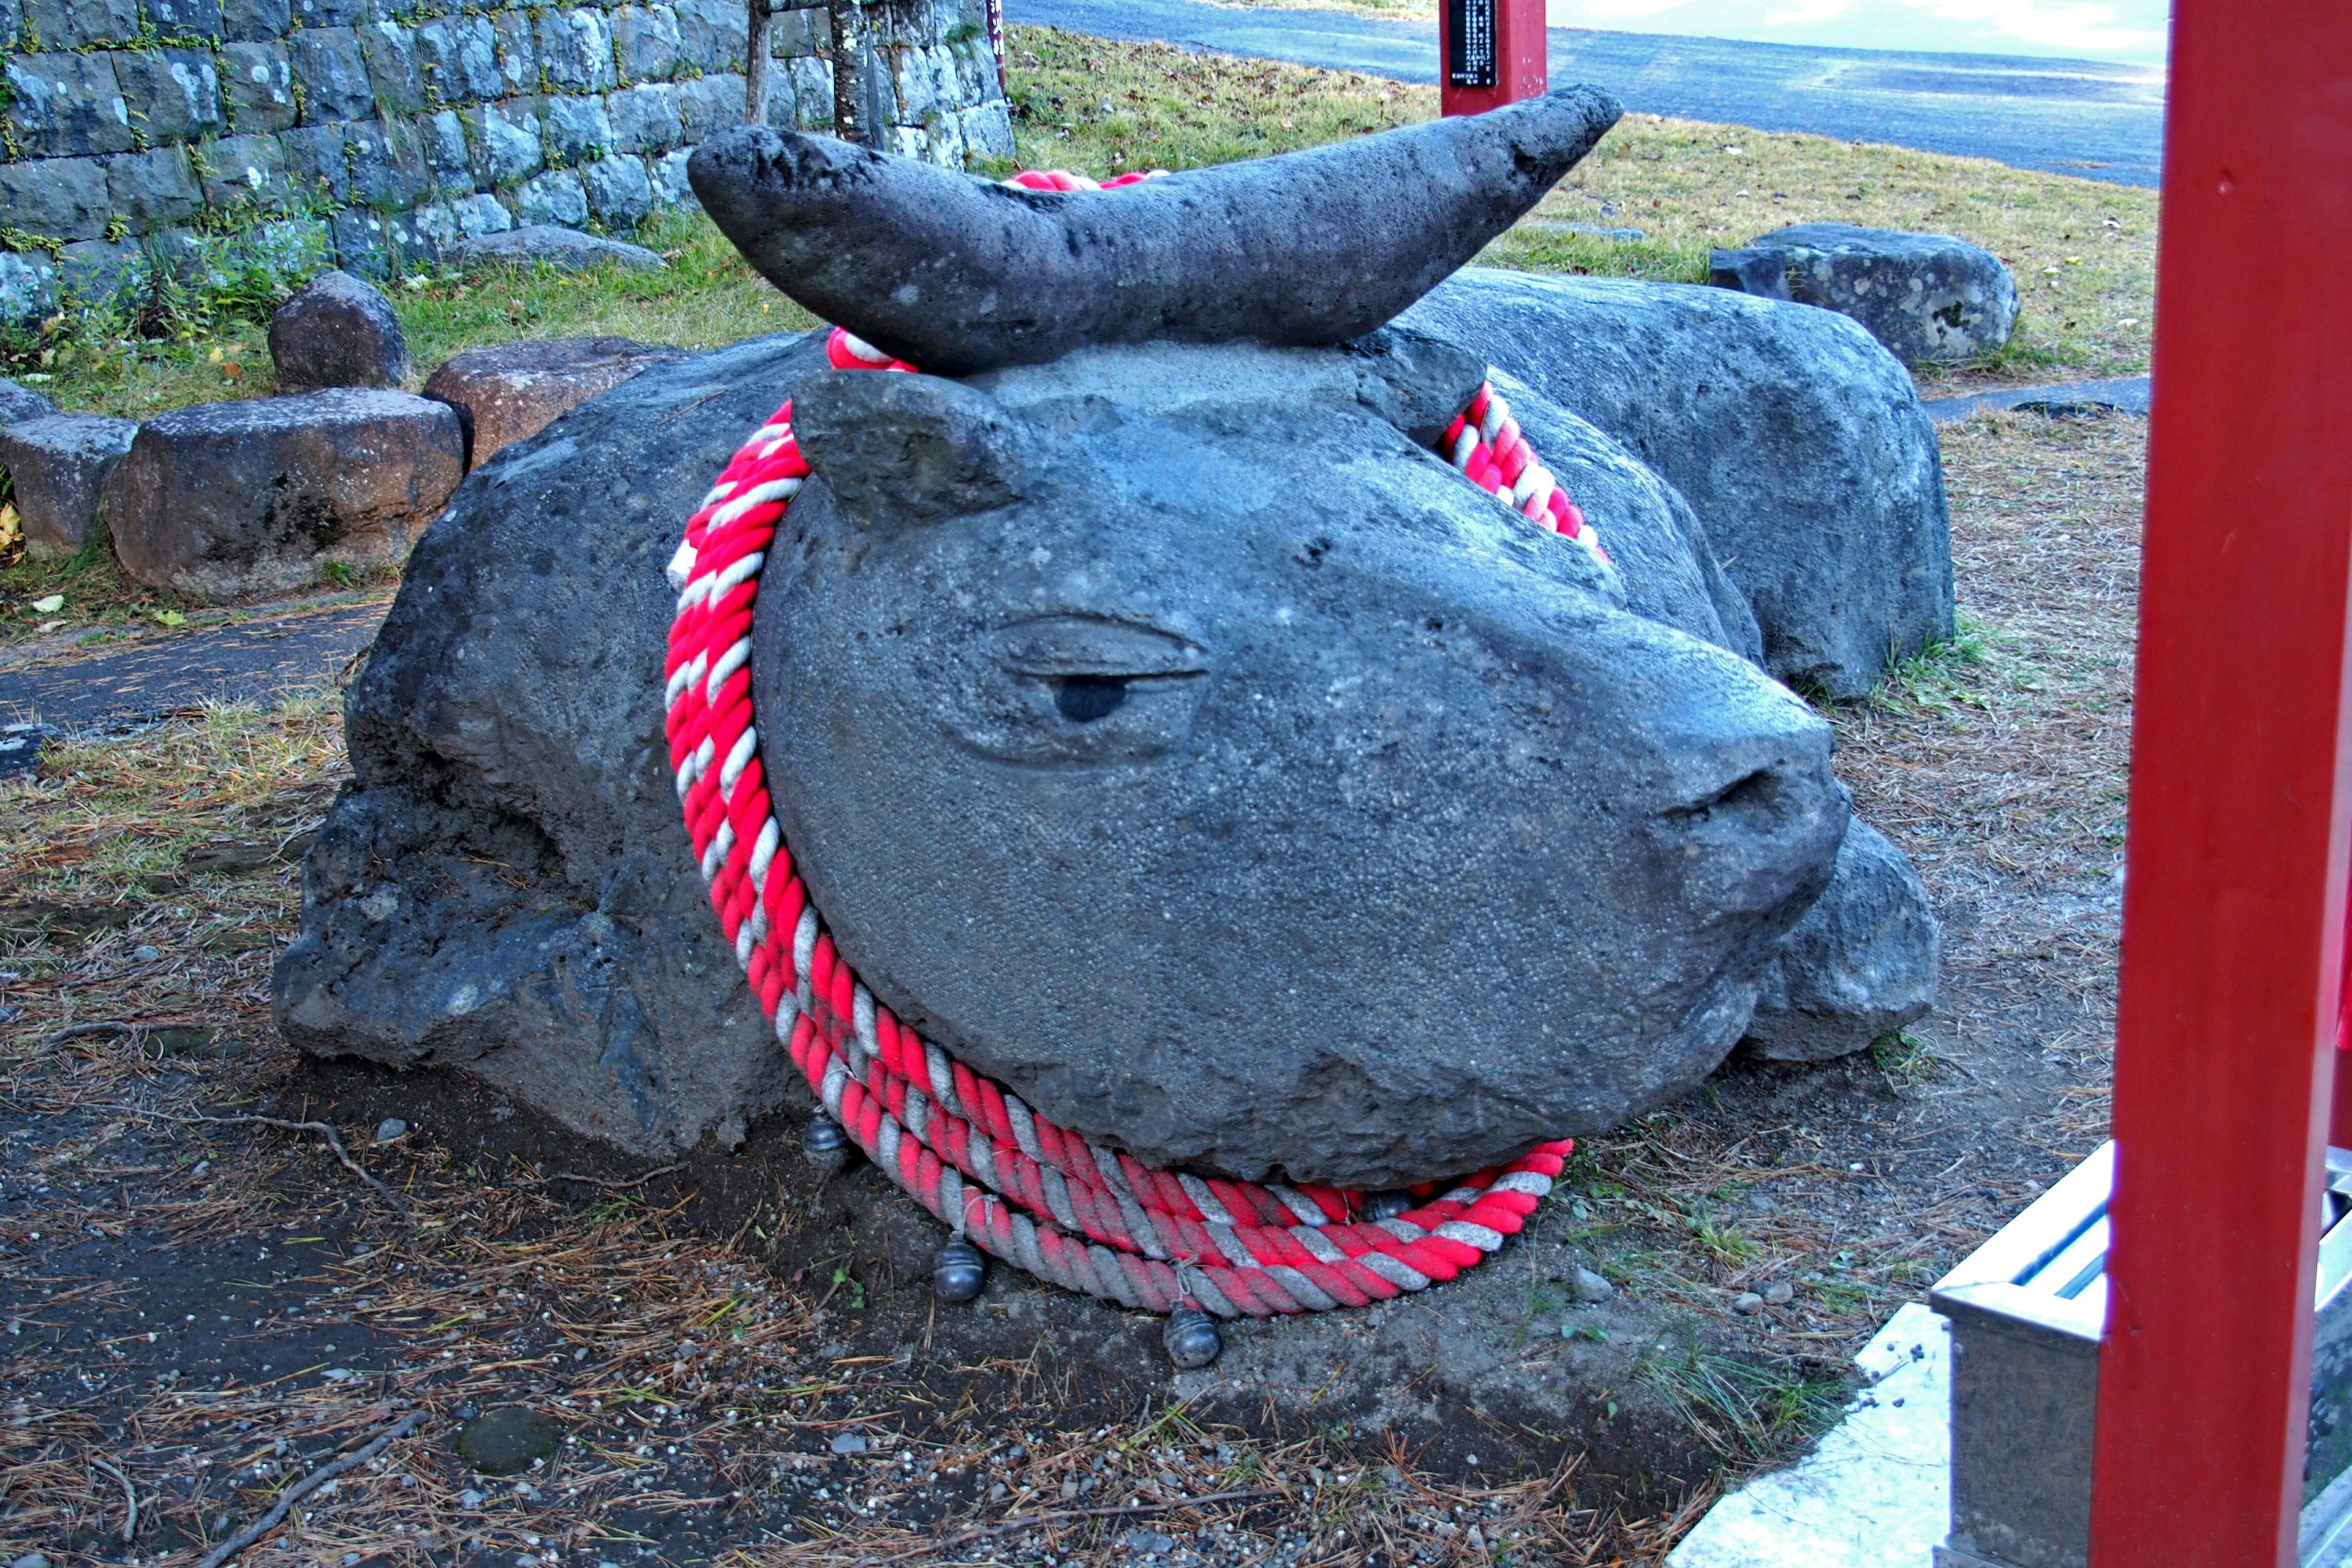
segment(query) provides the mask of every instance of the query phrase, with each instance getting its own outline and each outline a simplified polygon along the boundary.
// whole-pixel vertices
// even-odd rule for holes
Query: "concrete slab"
[[[1920,1303],[1903,1306],[1854,1361],[1874,1382],[1851,1403],[1843,1418],[1807,1458],[1789,1468],[1762,1476],[1721,1500],[1669,1556],[1669,1568],[1927,1568],[1947,1529],[1948,1512],[1950,1362],[1946,1320]]]

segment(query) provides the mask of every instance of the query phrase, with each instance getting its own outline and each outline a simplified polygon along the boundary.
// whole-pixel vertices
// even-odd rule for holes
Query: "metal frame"
[[[2177,0],[2174,13],[2114,1115],[2117,1148],[2108,1314],[2100,1362],[2091,1562],[2095,1568],[2199,1568],[2294,1563],[2305,1426],[2321,1156],[2330,1105],[2343,955],[2347,847],[2344,729],[2347,598],[2352,563],[2352,401],[2337,391],[2352,339],[2352,292],[2336,284],[2352,244],[2352,10],[2338,0]]]

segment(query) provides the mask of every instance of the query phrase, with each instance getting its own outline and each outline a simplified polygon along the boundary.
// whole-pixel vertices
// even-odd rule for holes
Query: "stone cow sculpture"
[[[1542,1139],[1604,1129],[1687,1089],[1746,1036],[1783,1057],[1848,1051],[1926,1008],[1936,956],[1924,891],[1897,850],[1850,817],[1825,723],[1762,668],[1768,636],[1687,500],[1622,445],[1521,380],[1496,378],[1547,464],[1600,527],[1605,557],[1522,518],[1456,473],[1432,445],[1506,355],[1426,300],[1408,328],[1382,326],[1444,278],[1479,296],[1462,263],[1539,197],[1616,117],[1604,95],[1579,89],[1494,114],[1085,197],[1030,196],[835,142],[745,129],[705,144],[691,167],[704,205],[778,286],[875,343],[956,377],[833,373],[812,339],[763,340],[646,372],[478,470],[421,545],[347,714],[355,774],[306,866],[304,929],[275,978],[280,1026],[311,1051],[462,1067],[588,1133],[649,1154],[736,1139],[796,1092],[694,875],[662,735],[663,559],[731,446],[789,395],[810,480],[763,567],[751,661],[761,750],[787,839],[841,952],[893,1012],[1062,1124],[1160,1167],[1378,1189],[1501,1162]],[[1846,367],[1811,393],[1870,450],[1804,456],[1789,486],[1864,465],[1874,505],[1903,505],[1904,550],[1945,552],[1933,443],[1902,370],[1843,318],[1740,300],[1736,325],[1775,354]],[[1853,510],[1776,542],[1780,579],[1870,552],[1871,518]],[[1517,313],[1512,362],[1537,361],[1559,300]],[[1948,553],[1897,578],[1948,613]],[[1852,614],[1933,623],[1937,609],[1863,592]]]

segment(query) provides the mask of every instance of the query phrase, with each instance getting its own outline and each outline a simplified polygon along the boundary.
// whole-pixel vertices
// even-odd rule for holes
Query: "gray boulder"
[[[20,421],[55,415],[59,412],[52,400],[9,379],[0,377],[0,429]]]
[[[8,473],[23,527],[26,553],[36,558],[62,558],[78,554],[90,537],[105,483],[131,444],[140,426],[135,421],[92,416],[54,415],[11,424],[0,429],[0,468]]]
[[[718,1138],[792,1100],[791,1075],[709,910],[681,824],[663,733],[660,670],[674,594],[659,574],[682,522],[740,437],[792,395],[818,474],[770,560],[753,655],[764,754],[792,845],[838,942],[883,1001],[1059,1120],[1163,1163],[1379,1184],[1477,1165],[1549,1134],[1605,1127],[1697,1081],[1743,1033],[1780,938],[1828,881],[1846,814],[1821,722],[1736,657],[1629,611],[1622,576],[1470,489],[1420,445],[1476,383],[1477,360],[1392,341],[1363,351],[1104,350],[968,386],[920,377],[824,374],[820,343],[772,339],[645,371],[478,468],[418,549],[346,716],[356,778],[306,865],[303,928],[274,981],[280,1026],[310,1051],[464,1068],[583,1131],[653,1154]],[[1595,433],[1575,475],[1633,464]],[[1662,486],[1643,528],[1672,525]]]
[[[372,284],[338,270],[329,270],[296,292],[273,315],[268,338],[279,393],[291,395],[332,387],[395,388],[409,370],[404,331],[388,299]]]
[[[446,402],[459,410],[467,427],[469,466],[478,466],[509,445],[536,434],[562,414],[660,362],[681,357],[680,351],[644,344],[620,336],[527,341],[465,351],[437,368],[423,388],[425,396]]]
[[[660,254],[646,247],[543,222],[465,240],[447,248],[443,258],[451,264],[468,270],[487,265],[530,266],[543,260],[560,270],[579,271],[606,265],[646,270],[656,269],[667,265]]]
[[[1858,819],[1849,825],[1829,888],[1784,940],[1748,1030],[1748,1048],[1769,1059],[1815,1061],[1862,1051],[1884,1036],[1927,1015],[1937,991],[1940,934],[1924,884],[1903,853],[1874,828]]]
[[[1689,501],[1725,574],[1748,596],[1774,675],[1842,699],[1865,695],[1883,679],[1889,663],[1951,633],[1954,598],[1940,450],[1907,372],[1856,324],[1838,315],[1704,287],[1473,269],[1460,271],[1399,319],[1401,323],[1469,348],[1618,441]]]
[[[1788,226],[1759,237],[1744,250],[1714,252],[1713,279],[1716,283],[1837,311],[1861,323],[1905,363],[1977,359],[2004,346],[2014,328],[2020,304],[2012,274],[1996,255],[1957,237],[1820,223]]]
[[[400,562],[420,530],[439,511],[464,473],[462,427],[448,405],[393,390],[337,388],[299,395],[202,405],[166,413],[145,424],[106,487],[100,508],[124,572],[139,582],[206,602],[310,586],[331,562],[363,570]]]

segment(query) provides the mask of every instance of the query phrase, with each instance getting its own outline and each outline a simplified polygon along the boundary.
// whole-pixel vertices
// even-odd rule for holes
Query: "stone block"
[[[219,133],[223,127],[220,81],[212,57],[206,52],[177,47],[146,51],[121,52],[113,56],[115,74],[134,129],[142,132],[151,145],[185,142]]]
[[[285,44],[273,41],[230,42],[220,51],[219,65],[222,86],[235,126],[239,132],[267,132],[291,129],[299,118],[293,93],[290,58]]]
[[[349,26],[305,27],[292,37],[289,44],[293,78],[302,107],[302,121],[306,126],[359,119],[374,114],[375,90],[369,76],[355,30]]]
[[[741,123],[744,116],[746,84],[740,74],[713,74],[676,85],[675,100],[680,121],[681,140],[689,144],[701,142],[722,129]]]
[[[1711,249],[1709,280],[1712,285],[1762,298],[1786,301],[1792,300],[1789,288],[1786,257],[1779,251],[1748,247]]]
[[[585,193],[578,174],[568,168],[544,173],[525,183],[516,194],[516,213],[525,226],[551,225],[574,227],[586,222],[589,213]]]
[[[567,9],[548,9],[535,19],[533,37],[542,81],[548,86],[590,92],[604,91],[616,84],[611,30],[604,13],[584,7]]]
[[[513,99],[463,111],[460,117],[467,131],[477,178],[491,185],[508,185],[527,177],[543,166],[546,153],[535,100]]]
[[[139,37],[141,22],[137,0],[24,0],[25,16],[41,49],[58,51],[82,50],[98,45],[131,43]]]
[[[476,187],[470,150],[459,113],[453,110],[444,110],[416,121],[415,127],[430,182],[436,191],[446,194],[472,192]]]
[[[344,132],[341,124],[331,123],[306,127],[279,133],[279,142],[284,153],[289,186],[297,199],[340,203],[349,199],[351,189],[349,171],[343,155]]]
[[[492,18],[496,62],[501,84],[500,92],[506,96],[534,92],[541,87],[532,19],[523,12],[507,12]]]
[[[446,402],[459,410],[467,428],[469,468],[478,467],[505,447],[537,434],[561,415],[656,363],[683,357],[678,350],[646,345],[619,336],[526,341],[463,352],[439,367],[426,382],[423,395]]]
[[[463,474],[461,421],[446,405],[389,390],[339,388],[308,395],[199,405],[162,415],[145,425],[106,488],[102,510],[124,571],[138,582],[209,602],[310,586],[330,562],[368,570],[404,560],[416,533],[437,514]]]
[[[22,421],[56,416],[59,411],[52,400],[7,378],[0,377],[0,429]]]
[[[581,169],[583,184],[592,213],[608,227],[633,228],[651,212],[655,196],[644,159],[632,155],[617,155],[589,163]]]
[[[391,225],[383,216],[363,207],[351,206],[335,213],[330,220],[333,248],[341,269],[370,280],[380,280],[390,277],[395,247]]]
[[[968,156],[972,159],[1009,159],[1014,155],[1013,130],[1008,106],[1004,100],[998,99],[965,111],[962,116],[962,134]]]
[[[293,24],[306,28],[333,26],[355,27],[375,18],[379,8],[373,0],[292,0]],[[393,7],[387,5],[382,8],[388,11]]]
[[[106,159],[108,198],[112,216],[127,220],[134,230],[142,233],[189,220],[203,207],[204,198],[186,147],[173,146],[141,153],[116,154]]]
[[[223,0],[223,26],[226,37],[232,42],[261,42],[281,38],[290,28],[292,17],[291,0]]]
[[[131,278],[141,253],[137,242],[96,240],[75,241],[62,247],[57,262],[57,288],[60,296],[87,300],[100,300],[115,299]]]
[[[352,198],[384,212],[407,208],[426,195],[429,184],[421,141],[412,122],[395,120],[352,121],[343,126],[346,164],[351,175]]]
[[[1990,251],[1956,237],[1824,223],[1793,226],[1756,237],[1751,249],[1782,258],[1790,298],[1855,319],[1905,363],[1974,359],[1996,352],[2010,339],[2018,311],[2018,294],[2009,268]]]
[[[57,415],[8,425],[0,431],[0,468],[8,473],[22,524],[26,553],[36,559],[64,559],[79,553],[92,534],[101,492],[110,475],[130,447],[139,426],[135,421],[90,416]]]
[[[651,160],[651,175],[656,204],[698,209],[699,203],[691,187],[688,176],[688,163],[693,150],[689,147],[678,147]]]
[[[291,395],[334,387],[396,387],[407,374],[408,361],[403,329],[387,298],[371,284],[339,270],[330,270],[309,283],[278,308],[269,325],[268,342],[279,393]]]
[[[134,145],[128,109],[109,55],[47,52],[18,55],[5,61],[5,75],[13,98],[6,111],[22,154],[32,159],[124,152]],[[17,219],[17,226],[32,227]]]
[[[266,211],[282,211],[293,203],[294,195],[284,150],[276,135],[254,134],[225,138],[198,149],[197,161],[204,197],[209,206],[228,211],[247,205]]]
[[[1865,1050],[1877,1039],[1927,1015],[1937,997],[1941,935],[1924,883],[1901,851],[1867,822],[1850,822],[1829,887],[1783,940],[1778,962],[1768,973],[1746,1037],[1749,1050],[1770,1060],[1819,1061]]]
[[[444,244],[446,247],[463,242],[509,231],[515,226],[512,215],[493,195],[484,193],[451,201],[449,206],[458,232],[456,238]]]
[[[622,80],[634,83],[666,81],[675,75],[682,61],[683,49],[679,19],[671,5],[627,5],[611,13],[611,27]]]
[[[65,240],[94,239],[103,232],[110,215],[103,159],[97,158],[58,158],[0,164],[0,210],[7,213],[9,224],[30,233]]]
[[[829,14],[824,7],[799,7],[772,11],[770,23],[771,55],[780,58],[830,57],[832,32]]]
[[[742,71],[746,61],[748,27],[744,6],[726,0],[676,0],[673,8],[678,19],[682,53],[695,68],[706,71]]]
[[[811,131],[829,131],[834,125],[834,70],[830,59],[798,58],[784,62],[797,108],[800,129]]]
[[[221,0],[143,0],[147,21],[166,43],[184,47],[202,47],[215,44],[225,36],[225,21]]]
[[[362,25],[354,30],[379,108],[386,116],[412,115],[425,108],[423,76],[413,30],[395,22],[379,21]]]
[[[800,130],[806,132],[830,132],[833,128],[833,62],[825,58],[794,58],[785,62],[785,74],[793,77],[793,100],[800,108]]]
[[[943,105],[951,111],[957,107],[952,58],[944,48],[902,47],[889,51],[887,61],[893,92],[897,100],[897,123],[923,124]]]
[[[625,153],[660,153],[678,144],[684,137],[679,101],[679,89],[665,83],[626,89],[612,93],[606,100],[614,152]]]
[[[548,98],[541,106],[541,124],[550,163],[557,165],[576,164],[604,155],[614,145],[614,128],[604,100],[598,97],[558,95]]]
[[[452,16],[435,19],[419,26],[415,34],[416,50],[427,87],[447,105],[466,104],[493,99],[512,90],[499,68],[497,30],[489,18],[474,16]]]
[[[54,309],[57,264],[45,253],[0,251],[0,321],[13,323],[48,314]]]
[[[667,265],[661,256],[643,247],[581,232],[574,228],[541,223],[465,242],[448,258],[454,264],[467,268],[496,265],[531,266],[544,262],[562,270],[577,271],[609,265],[644,270],[658,269]]]

